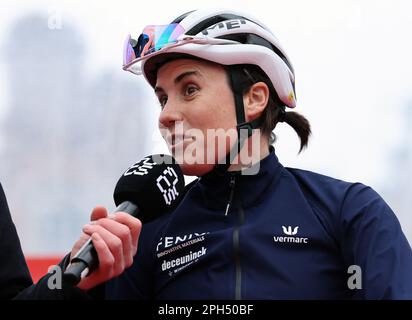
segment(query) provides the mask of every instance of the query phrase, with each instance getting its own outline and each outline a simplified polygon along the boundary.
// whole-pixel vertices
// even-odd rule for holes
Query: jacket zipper
[[[240,248],[239,237],[240,227],[244,222],[244,212],[242,207],[243,206],[239,205],[239,223],[235,226],[233,234],[234,257],[235,259],[235,300],[242,300],[241,293],[241,283],[242,279],[241,274]],[[226,209],[225,214],[226,216],[233,200],[235,187],[235,176],[232,176],[230,182],[230,191],[229,198]],[[240,200],[239,203],[240,204]]]
[[[230,206],[233,200],[235,185],[235,176],[231,176],[229,185],[230,189],[229,197],[226,208],[225,212],[225,216],[227,216]]]
[[[240,250],[239,235],[240,231],[240,227],[243,223],[244,219],[244,214],[243,209],[240,205],[239,210],[239,224],[235,227],[233,235],[234,252],[235,256],[235,272],[236,276],[235,285],[235,300],[240,300],[242,299],[241,294],[241,286],[242,282],[241,271]]]

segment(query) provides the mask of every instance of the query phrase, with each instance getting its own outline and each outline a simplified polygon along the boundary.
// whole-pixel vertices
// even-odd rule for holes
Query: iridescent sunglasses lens
[[[176,23],[174,24],[156,26],[152,25],[145,27],[142,33],[139,37],[137,41],[132,39],[130,35],[127,37],[124,45],[123,64],[126,65],[130,63],[134,60],[148,55],[160,50],[169,44],[177,43],[178,39],[180,35],[184,34],[184,30],[182,26]]]

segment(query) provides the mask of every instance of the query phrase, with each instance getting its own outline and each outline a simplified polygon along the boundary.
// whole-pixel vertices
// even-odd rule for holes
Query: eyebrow
[[[188,72],[184,72],[179,75],[174,79],[174,83],[177,84],[180,82],[185,78],[194,75],[199,75],[199,72],[197,71],[186,71]],[[160,91],[165,91],[159,86],[155,86],[154,91],[156,93]]]

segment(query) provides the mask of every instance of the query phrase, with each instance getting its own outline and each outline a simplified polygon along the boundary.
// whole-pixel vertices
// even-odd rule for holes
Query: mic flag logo
[[[135,175],[143,176],[144,175],[148,174],[148,171],[158,164],[151,162],[151,157],[147,157],[142,160],[142,161],[137,163],[129,168],[124,174],[124,176]]]
[[[173,200],[177,199],[179,195],[178,190],[177,192],[176,186],[179,181],[178,175],[176,173],[173,167],[167,167],[163,172],[157,179],[156,182],[157,186],[162,193],[166,204],[169,205],[171,204]]]

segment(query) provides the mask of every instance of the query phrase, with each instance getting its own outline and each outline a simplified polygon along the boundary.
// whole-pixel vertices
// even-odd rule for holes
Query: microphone
[[[122,211],[140,219],[143,224],[154,220],[161,216],[170,212],[175,208],[180,201],[185,186],[183,173],[173,157],[162,154],[156,154],[144,158],[127,169],[120,178],[116,185],[113,196],[116,207],[115,212]],[[98,267],[98,259],[97,254],[90,237],[70,262],[68,267],[63,274],[63,279],[64,283],[74,286]]]

